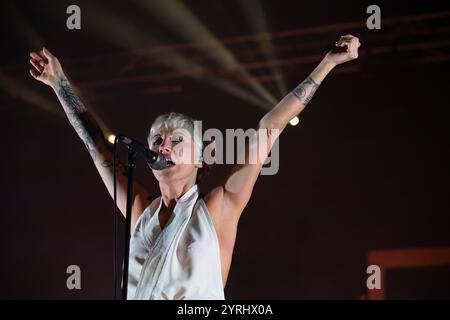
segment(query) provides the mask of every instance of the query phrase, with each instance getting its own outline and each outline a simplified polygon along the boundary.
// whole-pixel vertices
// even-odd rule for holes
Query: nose
[[[158,151],[163,154],[166,153],[170,153],[172,148],[170,139],[166,138],[165,138],[163,142],[159,147],[159,149]]]

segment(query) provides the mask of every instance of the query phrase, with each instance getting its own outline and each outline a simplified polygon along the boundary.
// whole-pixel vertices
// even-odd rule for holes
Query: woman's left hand
[[[324,58],[335,65],[343,64],[342,63],[353,60],[358,58],[358,49],[360,45],[359,38],[352,35],[345,35],[340,38],[334,45],[338,48],[343,48],[339,50],[330,50]]]

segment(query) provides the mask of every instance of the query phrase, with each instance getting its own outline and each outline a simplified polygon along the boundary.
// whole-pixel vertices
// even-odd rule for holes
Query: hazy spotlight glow
[[[147,31],[141,30],[136,26],[131,24],[125,19],[104,7],[100,7],[94,4],[94,2],[89,2],[89,10],[95,13],[103,22],[100,26],[92,21],[85,21],[90,31],[97,36],[107,40],[121,47],[125,47],[134,50],[138,49],[142,53],[146,53],[145,58],[152,62],[156,62],[172,70],[178,71],[184,76],[192,78],[196,80],[205,82],[222,90],[265,109],[271,109],[275,103],[272,95],[271,100],[262,98],[261,94],[257,95],[232,81],[208,74],[208,69],[188,57],[181,54],[172,46],[163,46],[163,43],[156,38],[151,36]],[[163,2],[152,2],[153,8],[158,8],[162,10],[161,14],[167,14],[167,10],[170,6],[164,7]],[[173,22],[173,16],[180,18],[174,11],[166,16]],[[114,25],[118,31],[113,34],[110,31],[109,25]],[[153,48],[149,50],[141,50],[144,48]],[[111,79],[120,82],[123,80],[117,79]],[[159,50],[152,49],[159,46]],[[170,4],[173,2],[166,2]]]
[[[197,49],[206,57],[223,68],[226,71],[239,77],[243,80],[263,99],[267,101],[270,106],[274,106],[277,102],[274,96],[266,89],[252,76],[248,73],[232,54],[216,37],[193,13],[184,3],[176,1],[155,0],[151,2],[143,0],[134,0],[140,5],[151,15],[158,20],[162,24],[169,29],[191,43],[198,43]],[[180,21],[183,21],[183,28],[180,28]]]
[[[262,52],[265,56],[267,61],[275,61],[275,63],[271,68],[274,75],[278,76],[274,78],[276,81],[276,83],[280,92],[281,96],[285,96],[287,93],[286,85],[285,84],[283,74],[280,66],[280,62],[276,55],[274,46],[272,42],[272,38],[270,37],[269,28],[266,19],[264,10],[260,1],[258,0],[247,0],[245,1],[239,1],[239,2],[246,16],[251,27],[255,33],[263,33],[267,34],[267,37],[261,37],[258,42]]]

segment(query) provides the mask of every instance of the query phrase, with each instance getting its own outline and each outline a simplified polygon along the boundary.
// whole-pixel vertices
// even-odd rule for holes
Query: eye
[[[159,137],[155,138],[155,139],[152,144],[153,146],[157,146],[161,144],[163,140],[162,137]]]
[[[179,143],[183,141],[183,136],[179,135],[174,135],[173,137],[172,135],[171,142],[175,144]]]

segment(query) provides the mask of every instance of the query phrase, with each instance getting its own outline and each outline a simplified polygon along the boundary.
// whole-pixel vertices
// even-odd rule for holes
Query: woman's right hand
[[[45,47],[41,51],[37,52],[31,52],[30,55],[31,57],[30,62],[34,68],[29,70],[31,75],[37,80],[42,82],[48,85],[53,88],[57,85],[60,80],[64,77],[64,74],[60,63],[56,57],[49,51]]]

